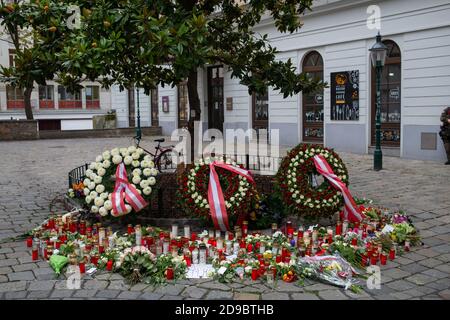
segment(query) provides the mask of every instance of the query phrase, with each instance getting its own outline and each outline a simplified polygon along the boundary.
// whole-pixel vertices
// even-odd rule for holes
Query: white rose
[[[140,176],[142,173],[141,169],[137,168],[133,170],[132,173],[133,176]]]
[[[109,168],[111,164],[112,163],[108,160],[104,160],[103,163],[103,168]]]
[[[142,180],[140,183],[140,187],[143,189],[145,189],[149,184],[150,183],[146,180]]]
[[[131,164],[133,160],[131,156],[128,155],[124,157],[124,163],[125,165],[129,165]]]
[[[100,176],[96,176],[94,180],[95,184],[101,184],[102,182],[102,177]]]
[[[151,169],[151,174],[152,176],[156,176],[158,174],[158,170],[154,168]]]
[[[143,189],[144,196],[145,195],[150,195],[152,191],[152,188],[148,186],[147,187]]]
[[[121,155],[125,157],[125,155],[126,157],[129,153],[127,148],[120,148],[119,150]]]
[[[132,180],[133,184],[138,185],[141,181],[141,180],[140,176],[133,176]]]
[[[152,172],[150,168],[145,168],[143,171],[144,176],[148,177],[149,176],[150,176]]]
[[[144,150],[142,148],[138,148],[137,147],[136,152],[140,155],[144,154]]]
[[[133,160],[132,162],[132,166],[135,167],[135,168],[140,166],[140,162],[137,160]]]
[[[99,168],[97,172],[98,176],[104,176],[106,174],[106,170],[103,168]]]
[[[87,169],[85,173],[86,176],[90,176],[93,172],[91,169]]]
[[[132,158],[135,160],[138,160],[140,156],[137,152],[135,152],[132,154]]]
[[[96,186],[95,191],[100,194],[104,192],[105,190],[105,189],[104,185],[100,184]]]
[[[151,156],[150,155],[146,155],[145,157],[144,155],[144,160],[147,161],[151,161]]]
[[[143,168],[147,168],[149,164],[150,163],[146,160],[142,160],[141,163],[141,167]]]
[[[125,204],[127,214],[128,212],[129,214],[132,210],[132,207],[128,204]]]
[[[98,196],[98,193],[95,191],[91,191],[89,195],[91,197],[94,199]]]
[[[112,201],[108,200],[104,202],[104,206],[106,210],[111,210],[112,208]]]
[[[92,203],[92,197],[90,197],[89,195],[85,197],[85,200],[88,205],[91,201]]]
[[[155,185],[156,183],[156,179],[153,177],[149,177],[147,181],[149,182],[149,185]]]
[[[91,162],[89,165],[89,169],[94,170],[96,166],[96,162]]]
[[[109,194],[106,192],[102,192],[104,193],[101,193],[100,197],[101,197],[106,200],[107,198],[108,200]]]
[[[122,157],[120,155],[117,155],[113,156],[112,160],[115,165],[116,163],[116,165],[121,163],[122,161]]]
[[[110,153],[111,153],[112,156],[119,155],[120,153],[119,149],[117,148],[113,148],[115,149],[112,149]]]
[[[94,190],[96,185],[94,182],[90,182],[88,186],[88,187],[90,190]]]
[[[103,157],[100,155],[99,154],[96,158],[96,162],[100,162],[103,161]]]
[[[98,213],[99,208],[98,207],[94,205],[94,206],[91,207],[91,212],[94,213]]]
[[[94,202],[95,206],[99,207],[103,206],[104,202],[104,199],[100,197],[96,197],[98,198],[95,198]]]
[[[103,160],[109,160],[111,156],[111,155],[109,151],[106,151],[102,153],[102,156]]]
[[[83,180],[83,184],[86,186],[88,186],[90,184],[91,180],[88,178],[86,178]],[[91,173],[89,174],[92,174],[92,170]]]
[[[83,191],[85,196],[88,196],[90,192],[89,188],[84,188]]]
[[[128,149],[127,149],[130,154],[134,153],[136,151],[136,147],[134,146],[129,146]]]
[[[104,216],[108,215],[108,211],[105,207],[101,207],[99,210],[99,214],[102,216]]]

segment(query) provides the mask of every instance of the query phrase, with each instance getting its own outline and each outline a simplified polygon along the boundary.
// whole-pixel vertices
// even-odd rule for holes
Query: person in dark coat
[[[440,133],[439,133],[443,141],[443,142],[447,157],[447,162],[444,164],[449,165],[450,165],[450,107],[447,107],[443,112],[440,119],[442,123]]]

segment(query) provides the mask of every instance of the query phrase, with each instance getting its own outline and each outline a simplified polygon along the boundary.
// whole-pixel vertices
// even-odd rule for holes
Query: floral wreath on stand
[[[144,150],[133,146],[126,148],[115,148],[110,151],[106,151],[96,157],[96,161],[89,164],[82,182],[84,186],[81,197],[84,197],[84,202],[89,206],[92,213],[98,214],[104,217],[110,215],[117,216],[129,213],[136,210],[133,202],[129,196],[130,192],[133,199],[140,198],[143,206],[146,205],[145,201],[149,200],[152,192],[152,188],[156,183],[156,176],[158,172],[150,155],[145,155]],[[123,213],[119,214],[115,213],[113,194],[116,193],[118,178],[124,190],[116,195],[118,200],[122,198]],[[119,179],[117,167],[123,168],[123,175]]]
[[[223,161],[219,157],[201,159],[193,165],[188,167],[179,175],[178,180],[179,189],[178,192],[181,208],[194,217],[198,217],[204,219],[209,222],[212,220],[210,206],[208,199],[208,195],[210,175],[210,164],[216,162],[222,163],[242,171],[244,167],[229,159]],[[222,190],[225,206],[231,227],[234,225],[240,225],[247,217],[253,208],[258,199],[256,187],[246,177],[224,168],[220,167],[216,167],[215,169],[219,178],[220,186]]]
[[[343,202],[343,198],[340,191],[333,187],[326,178],[320,185],[314,186],[315,178],[318,174],[313,157],[320,154],[328,163],[330,167],[340,180],[347,186],[349,181],[347,168],[339,156],[332,150],[319,145],[309,144],[301,144],[290,150],[283,160],[276,176],[276,182],[280,190],[283,199],[290,212],[302,216],[311,218],[326,217],[330,217],[341,209]]]

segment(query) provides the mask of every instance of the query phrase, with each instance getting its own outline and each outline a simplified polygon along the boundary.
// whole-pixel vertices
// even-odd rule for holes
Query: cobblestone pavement
[[[363,292],[356,294],[328,285],[309,281],[303,285],[279,283],[274,288],[257,281],[238,282],[226,285],[211,280],[183,281],[156,288],[143,284],[129,287],[120,275],[107,273],[98,274],[93,278],[84,275],[80,290],[68,290],[63,276],[57,278],[46,261],[32,262],[30,253],[22,241],[8,239],[24,233],[39,224],[46,218],[50,201],[67,188],[67,172],[73,168],[91,160],[104,149],[132,144],[129,138],[108,139],[48,140],[17,142],[0,142],[0,299],[216,299],[437,299],[450,299],[450,293],[450,167],[436,163],[384,157],[384,171],[376,172],[372,170],[372,156],[340,153],[350,171],[351,189],[355,195],[374,199],[376,203],[386,207],[404,209],[411,215],[423,238],[424,245],[382,267],[382,284],[380,290],[370,290],[365,287]],[[143,141],[144,147],[151,148],[151,142]]]

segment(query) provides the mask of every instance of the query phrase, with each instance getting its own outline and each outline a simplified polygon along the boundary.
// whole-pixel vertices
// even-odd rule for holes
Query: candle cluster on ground
[[[32,260],[47,259],[57,272],[66,264],[78,266],[81,274],[93,268],[122,273],[132,284],[141,281],[157,284],[186,277],[189,268],[209,264],[213,266],[207,275],[223,282],[229,282],[239,278],[262,279],[270,284],[278,280],[287,282],[300,281],[306,278],[314,278],[347,288],[355,285],[354,276],[358,274],[357,269],[363,269],[369,265],[379,264],[383,265],[419,241],[416,230],[404,213],[391,213],[377,208],[369,207],[364,209],[366,219],[357,223],[350,223],[346,220],[337,222],[336,226],[295,226],[289,221],[281,226],[273,225],[271,231],[259,232],[250,232],[245,221],[231,231],[223,232],[211,229],[198,233],[194,232],[189,225],[179,226],[174,224],[170,230],[164,230],[160,228],[128,225],[126,232],[113,231],[111,227],[106,227],[99,223],[91,223],[80,218],[77,213],[51,217],[40,227],[33,230],[30,237],[26,239],[27,246],[32,248]]]

